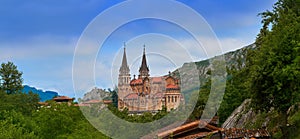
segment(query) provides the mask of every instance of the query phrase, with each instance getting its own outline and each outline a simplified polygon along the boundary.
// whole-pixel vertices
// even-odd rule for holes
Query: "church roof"
[[[123,98],[125,99],[137,99],[138,98],[138,94],[134,93],[130,93],[132,94],[128,94],[128,95]]]
[[[139,72],[140,72],[144,71],[149,72],[149,67],[148,69],[147,63],[145,51],[145,45],[144,48],[143,54],[141,68],[140,66]]]
[[[131,81],[130,84],[131,85],[143,84],[143,80],[141,79],[135,79]]]
[[[162,83],[163,79],[162,78],[164,77],[152,77],[152,82],[155,83]]]
[[[178,85],[174,85],[170,84],[166,86],[166,89],[179,89],[179,86]]]

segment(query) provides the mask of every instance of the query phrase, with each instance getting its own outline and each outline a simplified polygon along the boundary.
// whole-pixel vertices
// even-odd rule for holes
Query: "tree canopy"
[[[9,62],[7,63],[3,63],[1,64],[0,73],[0,88],[6,92],[8,94],[13,94],[17,93],[21,91],[23,87],[22,85],[23,81],[22,76],[22,72],[18,71],[17,66],[12,63],[13,62]]]
[[[272,107],[285,114],[289,107],[299,101],[300,83],[300,15],[300,0],[279,0],[275,5],[273,11],[267,11],[261,14],[263,19],[263,27],[260,34],[259,34],[256,42],[258,47],[249,59],[248,67],[250,68],[250,81],[249,79],[250,86],[249,90],[254,94],[254,101],[258,104],[260,104],[260,108],[264,110],[268,110]]]

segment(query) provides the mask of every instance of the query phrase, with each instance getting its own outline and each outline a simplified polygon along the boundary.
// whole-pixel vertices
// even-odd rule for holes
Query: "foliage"
[[[205,106],[208,99],[209,94],[210,92],[211,84],[211,80],[207,81],[201,88],[200,91],[194,91],[194,93],[198,93],[198,98],[191,97],[193,98],[190,99],[198,99],[196,100],[190,100],[193,101],[197,101],[192,113],[191,114],[189,118],[189,121],[191,121],[195,120],[200,119],[203,112]]]
[[[25,105],[26,109],[30,109],[30,111],[23,112],[19,109],[15,108],[11,105],[2,105],[0,114],[0,138],[37,138],[41,139],[56,138],[91,138],[89,139],[98,138],[106,138],[106,136],[101,133],[94,128],[85,118],[82,114],[78,107],[72,106],[65,104],[57,104],[53,102],[48,105],[50,106],[41,106],[38,108],[32,105]],[[18,97],[23,98],[28,101],[26,98],[25,94],[19,96],[15,95],[10,96],[16,98]],[[6,103],[10,103],[14,100],[12,99],[4,101]],[[24,115],[24,113],[30,113],[29,115]],[[3,98],[0,101],[3,104]],[[32,112],[31,109],[34,109]],[[26,102],[24,103],[30,103]]]
[[[4,90],[7,94],[13,94],[17,93],[21,91],[23,87],[22,84],[23,81],[22,76],[22,72],[20,72],[17,70],[17,66],[12,63],[13,62],[9,62],[7,63],[3,63],[1,64],[0,73],[0,89]]]
[[[1,98],[0,105],[0,111],[7,110],[13,110],[21,113],[25,115],[31,115],[32,111],[34,111],[37,109],[39,98],[37,95],[32,93],[26,94],[21,93],[17,94],[12,94],[8,95],[2,91],[0,91],[0,100]]]
[[[293,115],[289,117],[289,121],[290,125],[289,124],[289,129],[288,133],[289,133],[291,138],[298,138],[300,137],[299,132],[300,134],[300,111],[297,111],[297,112],[293,114]]]
[[[298,101],[299,103],[300,81],[300,15],[300,0],[279,0],[275,5],[273,11],[267,11],[261,14],[263,21],[263,27],[256,41],[258,46],[257,50],[253,52],[253,56],[248,59],[249,60],[248,67],[250,71],[249,80],[249,90],[252,95],[253,93],[253,101],[257,109],[268,111],[272,107],[282,115],[282,129],[286,129],[287,121],[287,110]],[[283,135],[287,135],[286,131],[283,131]]]
[[[31,123],[27,121],[28,119],[22,116],[23,115],[14,111],[9,112],[7,111],[1,111],[0,130],[0,138],[7,139],[23,138],[36,139],[34,138],[38,139],[37,135],[36,137],[34,133],[34,132],[31,127]]]
[[[225,94],[224,95],[223,100],[218,111],[218,116],[221,118],[219,119],[221,124],[225,121],[238,106],[240,106],[245,99],[250,98],[250,95],[248,89],[247,91],[247,86],[246,82],[247,78],[246,79],[248,72],[247,74],[247,69],[244,68],[241,62],[236,67],[228,68],[227,70],[229,75],[227,79],[226,86]]]
[[[58,138],[72,138],[70,137],[79,138],[98,138],[105,137],[103,134],[98,131],[91,125],[88,122],[82,114],[78,107],[72,106],[70,106],[66,103],[61,104],[57,104],[53,102],[49,102],[52,103],[48,106],[42,106],[33,114],[33,118],[36,123],[39,123],[37,128],[36,129],[37,135],[41,138],[47,138],[51,137]]]
[[[118,110],[118,108],[113,105],[109,104],[111,105],[108,105],[108,109],[115,115],[120,118],[126,120],[130,122],[143,123],[151,122],[155,120],[159,120],[160,119],[168,114],[166,107],[164,107],[158,112],[154,114],[150,113],[151,112],[146,112],[139,115],[135,114],[133,115],[129,115],[128,110],[126,109],[122,111]]]
[[[118,90],[116,86],[113,90],[109,89],[108,90],[111,94],[111,96],[112,102],[115,107],[118,107],[118,95],[117,90]]]

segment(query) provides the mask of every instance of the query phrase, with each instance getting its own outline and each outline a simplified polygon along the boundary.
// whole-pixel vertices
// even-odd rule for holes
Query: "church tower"
[[[139,78],[143,78],[151,76],[149,74],[149,69],[147,65],[146,57],[145,50],[145,44],[144,46],[143,55],[142,59],[142,63],[140,68],[139,71]]]
[[[130,70],[127,63],[126,51],[125,44],[124,45],[124,49],[122,62],[121,66],[119,70],[118,85],[118,96],[119,100],[123,100],[123,99],[126,95],[131,93],[130,80],[131,82],[130,75]]]

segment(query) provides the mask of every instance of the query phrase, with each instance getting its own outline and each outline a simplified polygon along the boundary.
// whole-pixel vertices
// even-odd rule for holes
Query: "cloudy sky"
[[[203,48],[195,48],[196,43],[194,37],[200,37],[203,47],[213,45],[214,39],[204,33],[198,36],[191,36],[188,31],[174,23],[159,19],[148,18],[135,20],[125,23],[112,31],[103,43],[95,43],[95,41],[86,41],[84,33],[91,35],[88,30],[93,24],[99,25],[95,30],[96,34],[93,39],[97,41],[97,34],[105,33],[110,26],[110,24],[104,25],[96,23],[97,19],[104,18],[106,22],[113,24],[126,17],[130,17],[131,14],[155,14],[159,15],[163,13],[176,18],[185,20],[186,25],[197,20],[192,18],[187,18],[186,12],[173,6],[162,10],[142,0],[138,3],[143,5],[131,5],[134,7],[125,7],[126,11],[117,10],[118,5],[122,5],[122,0],[45,0],[41,1],[31,0],[0,0],[0,63],[10,61],[14,62],[23,73],[24,83],[41,89],[58,91],[62,95],[66,95],[71,97],[78,96],[74,93],[72,73],[75,68],[75,72],[81,76],[73,79],[85,82],[85,78],[88,74],[93,73],[95,79],[95,83],[83,84],[81,92],[84,92],[96,86],[102,88],[111,88],[116,84],[116,80],[123,50],[123,43],[126,42],[128,60],[131,70],[131,74],[137,74],[138,67],[140,63],[140,57],[143,51],[143,45],[146,45],[146,49],[150,74],[156,76],[164,74],[175,69],[186,62],[201,60],[210,57]],[[178,0],[179,4],[184,4],[192,10],[196,11],[214,33],[220,44],[223,53],[234,50],[253,43],[258,33],[261,26],[260,19],[257,14],[266,10],[271,10],[275,0],[241,0],[237,1],[225,0]],[[95,58],[93,69],[83,61],[89,59],[84,56]],[[103,12],[111,10],[112,16],[107,17],[103,17]],[[199,27],[193,26],[194,30],[201,30],[203,26],[199,25]],[[147,11],[143,6],[151,7],[153,11]],[[73,66],[73,61],[78,62],[79,67]],[[80,57],[80,60],[74,60],[74,56]],[[98,49],[93,49],[89,46],[96,46]],[[96,54],[94,57],[90,55]]]

